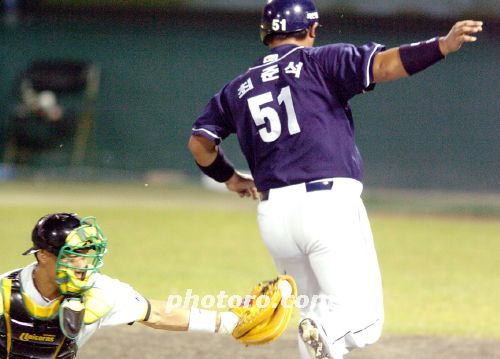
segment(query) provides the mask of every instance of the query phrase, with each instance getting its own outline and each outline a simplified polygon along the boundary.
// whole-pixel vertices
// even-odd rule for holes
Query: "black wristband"
[[[408,45],[402,45],[399,50],[401,59],[406,72],[410,75],[412,75],[423,70],[444,58],[439,47],[439,38],[432,38],[434,39]]]
[[[202,166],[197,163],[198,166],[203,173],[212,178],[216,181],[221,183],[225,182],[231,178],[235,171],[234,167],[230,161],[226,158],[220,146],[218,148],[218,152],[217,156],[213,162],[208,166]]]

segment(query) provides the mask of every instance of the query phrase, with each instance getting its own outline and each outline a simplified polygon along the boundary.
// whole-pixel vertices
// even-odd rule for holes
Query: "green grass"
[[[387,321],[385,330],[396,333],[455,335],[500,337],[500,317],[498,313],[500,302],[500,280],[498,268],[500,256],[500,222],[478,220],[463,218],[447,218],[375,216],[373,222],[373,229],[376,237],[384,284]]]
[[[110,240],[110,251],[106,260],[105,273],[129,283],[146,296],[159,299],[166,298],[170,294],[183,294],[191,287],[197,295],[217,294],[222,290],[229,294],[245,294],[259,280],[274,277],[276,271],[258,233],[254,202],[240,199],[231,194],[209,192],[195,187],[181,186],[158,187],[141,184],[100,184],[0,183],[0,273],[27,263],[32,260],[19,255],[30,246],[31,228],[40,216],[52,211],[73,211],[83,215],[95,215]],[[385,332],[397,334],[454,335],[500,338],[500,279],[498,267],[500,260],[500,221],[490,214],[486,218],[465,216],[462,210],[456,211],[461,216],[452,216],[453,211],[449,210],[443,215],[421,214],[420,206],[414,214],[406,206],[405,213],[389,213],[390,205],[367,201],[383,276],[385,297],[386,319]],[[429,208],[444,208],[434,203]]]

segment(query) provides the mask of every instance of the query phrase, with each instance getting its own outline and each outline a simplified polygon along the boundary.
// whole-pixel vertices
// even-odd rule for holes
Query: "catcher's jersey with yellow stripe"
[[[149,302],[129,285],[105,275],[97,273],[93,289],[99,295],[100,309],[90,308],[93,312],[97,312],[101,311],[101,313],[95,313],[96,320],[91,324],[86,324],[81,331],[76,340],[78,347],[81,348],[100,327],[112,326],[131,323],[144,320],[149,310]],[[34,304],[40,307],[48,307],[54,304],[58,299],[49,301],[40,294],[34,285],[33,276],[33,271],[36,266],[36,262],[22,269],[20,276],[23,294],[24,292]],[[0,318],[3,313],[3,301],[0,301]],[[0,281],[12,272],[10,272],[0,275]]]

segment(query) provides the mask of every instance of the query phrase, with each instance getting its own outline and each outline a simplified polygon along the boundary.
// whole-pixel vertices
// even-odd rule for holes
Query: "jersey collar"
[[[252,67],[248,70],[258,69],[257,68],[268,66],[278,62],[288,56],[292,53],[300,49],[302,49],[305,47],[291,44],[279,46],[272,49],[269,54],[262,58]]]
[[[294,44],[285,44],[283,45],[277,46],[271,49],[270,52],[271,54],[275,54],[276,53],[281,55],[285,54],[291,50],[295,48],[303,48],[303,46],[301,46]]]

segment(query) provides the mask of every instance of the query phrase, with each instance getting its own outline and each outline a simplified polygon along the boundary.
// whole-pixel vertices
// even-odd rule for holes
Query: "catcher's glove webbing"
[[[250,295],[244,301],[241,306],[233,309],[232,310],[240,319],[232,334],[234,338],[247,345],[255,345],[268,343],[278,338],[286,328],[290,320],[293,310],[297,291],[295,281],[291,276],[285,275],[281,275],[275,279],[259,283],[252,291]]]

